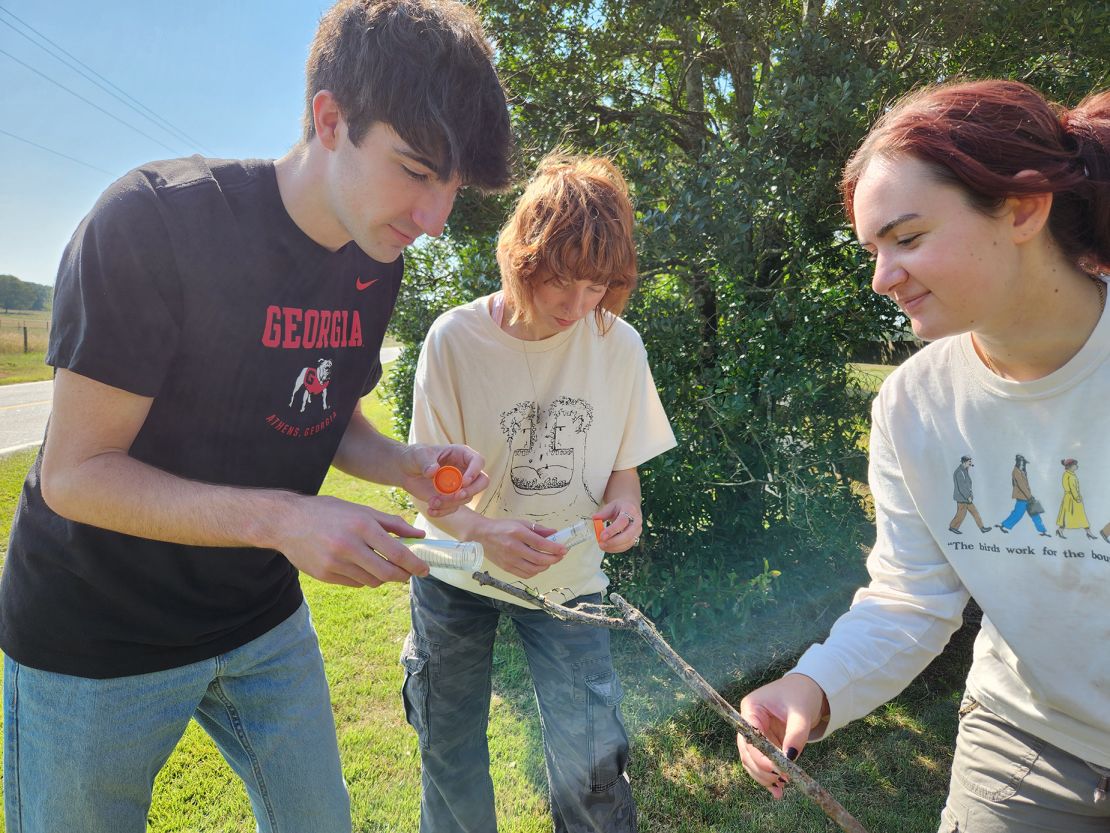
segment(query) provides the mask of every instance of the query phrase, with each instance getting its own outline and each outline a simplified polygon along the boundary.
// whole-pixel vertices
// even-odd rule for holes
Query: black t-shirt
[[[133,171],[109,188],[77,229],[63,257],[56,286],[48,364],[154,400],[130,455],[161,469],[196,481],[317,493],[357,403],[380,379],[379,351],[399,286],[404,263],[379,264],[352,243],[333,253],[316,244],[296,226],[282,205],[272,161],[211,161],[196,157],[152,164]],[[291,615],[303,601],[296,571],[280,553],[264,549],[192,547],[138,538],[63,519],[46,507],[39,488],[41,453],[24,484],[0,588],[0,648],[19,662],[37,668],[97,679],[168,669],[215,656],[256,638]]]

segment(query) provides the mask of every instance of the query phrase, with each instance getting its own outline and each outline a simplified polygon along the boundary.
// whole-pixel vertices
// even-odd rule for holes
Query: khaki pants
[[[1097,792],[1110,770],[1099,769],[1068,753],[1007,723],[965,695],[953,764],[950,790],[938,833],[1108,833],[1110,829],[1110,797]]]
[[[950,529],[958,530],[962,524],[967,514],[971,514],[979,529],[983,529],[984,525],[981,517],[976,507],[970,502],[959,502],[957,505],[957,510],[956,514],[949,525]]]

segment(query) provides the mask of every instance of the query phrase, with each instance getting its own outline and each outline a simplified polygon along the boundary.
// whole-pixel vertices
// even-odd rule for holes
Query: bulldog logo
[[[316,368],[307,367],[301,370],[297,378],[291,398],[288,405],[292,408],[298,392],[303,391],[300,412],[304,412],[306,407],[312,400],[312,395],[320,395],[322,399],[322,409],[327,412],[327,389],[330,383],[330,379],[333,362],[329,359],[320,359]]]

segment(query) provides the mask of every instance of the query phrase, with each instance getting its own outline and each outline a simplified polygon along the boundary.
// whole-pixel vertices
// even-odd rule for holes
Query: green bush
[[[596,0],[482,0],[478,5],[497,44],[499,69],[509,89],[520,146],[519,172],[525,177],[539,156],[558,143],[613,156],[632,183],[637,211],[641,285],[626,314],[644,337],[657,384],[679,440],[677,448],[642,467],[647,530],[640,547],[607,561],[616,588],[675,634],[742,618],[772,597],[779,583],[859,573],[860,545],[871,537],[858,486],[865,473],[862,435],[871,395],[848,372],[849,361],[906,326],[894,306],[869,290],[870,268],[840,210],[837,183],[842,164],[886,103],[917,84],[962,73],[1034,77],[1049,94],[1072,102],[1093,86],[1107,84],[1110,7],[1070,0],[1049,4],[1002,4],[985,0],[944,0],[932,5],[874,2],[734,4],[654,0],[630,5]],[[497,231],[515,195],[485,198],[462,195],[444,239],[412,253],[395,320],[398,338],[415,348],[437,313],[498,287],[493,251]],[[390,388],[401,432],[407,430],[414,349],[400,360]]]

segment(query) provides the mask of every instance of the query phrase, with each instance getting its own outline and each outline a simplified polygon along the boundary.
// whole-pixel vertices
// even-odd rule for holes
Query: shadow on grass
[[[836,827],[797,790],[778,803],[746,776],[738,761],[734,734],[724,721],[698,700],[639,637],[627,632],[613,633],[614,659],[626,692],[623,711],[632,741],[633,759],[630,770],[643,833],[825,831]],[[960,698],[978,622],[974,619],[954,636],[946,651],[896,699],[805,752],[802,765],[873,833],[933,833],[946,792]],[[728,631],[716,625],[673,646],[734,705],[747,692],[781,675],[808,645],[823,638],[865,576],[861,565],[844,569],[819,588],[784,582],[775,589],[779,598],[753,614],[743,629]],[[502,622],[495,653],[494,688],[500,707],[519,725],[515,741],[525,746],[510,750],[519,772],[542,794],[547,794],[541,735],[527,662],[512,625]]]
[[[804,752],[801,764],[873,833],[933,833],[947,792],[948,776],[957,723],[957,710],[977,625],[970,624],[957,633],[944,653],[895,700]],[[708,707],[697,705],[675,713],[657,725],[643,728],[636,736],[637,763],[632,772],[646,832],[723,830],[771,833],[837,829],[799,792],[791,790],[780,804],[749,780],[739,765],[733,732]],[[729,701],[737,704],[744,693],[778,676],[786,666],[751,675],[722,692]]]

